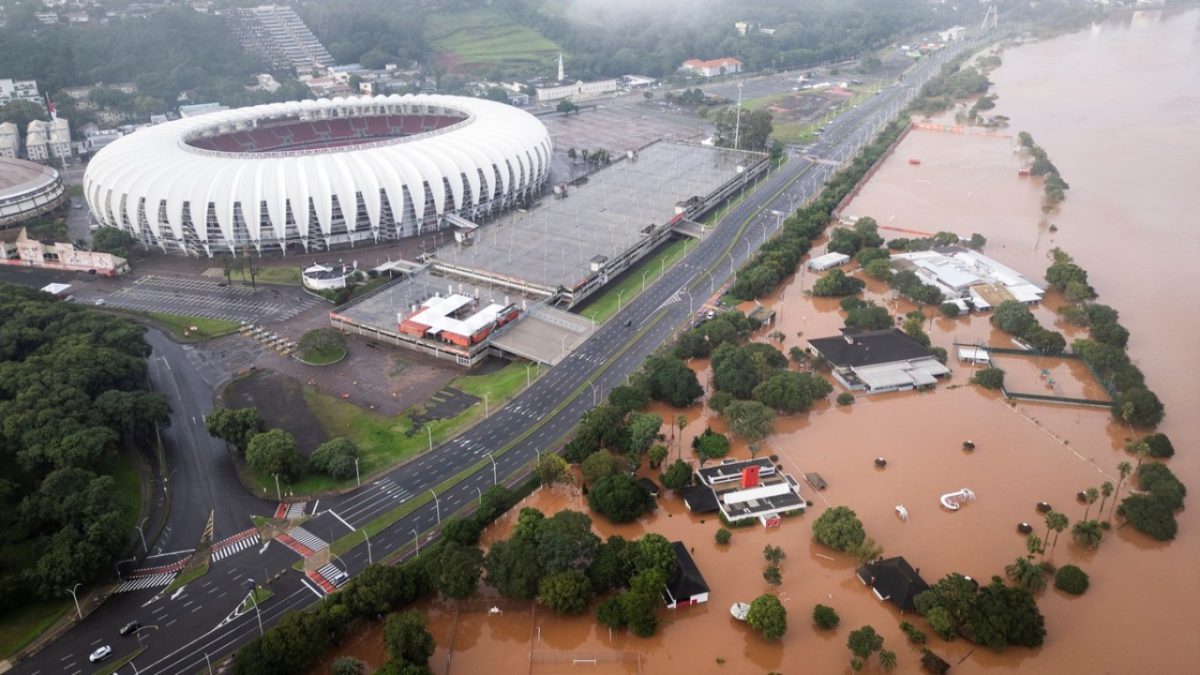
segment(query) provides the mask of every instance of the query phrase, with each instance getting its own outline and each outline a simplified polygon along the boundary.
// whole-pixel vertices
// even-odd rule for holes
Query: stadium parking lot
[[[154,312],[256,323],[272,323],[285,321],[318,304],[320,300],[305,293],[301,289],[287,286],[263,285],[256,289],[242,286],[229,286],[218,282],[187,278],[147,275],[124,283],[111,293],[103,294],[85,289],[72,296],[72,301],[87,304],[102,305],[142,312]]]

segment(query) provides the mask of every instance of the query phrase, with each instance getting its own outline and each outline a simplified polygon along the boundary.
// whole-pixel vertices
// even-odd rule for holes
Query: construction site
[[[665,242],[676,237],[704,238],[708,229],[697,221],[768,169],[765,155],[661,140],[616,158],[612,163],[571,182],[552,184],[539,201],[482,225],[453,214],[445,217],[454,230],[454,241],[410,261],[391,261],[378,270],[400,278],[330,313],[333,327],[387,344],[409,347],[468,366],[490,354],[512,355],[553,365],[595,330],[591,321],[569,311]]]

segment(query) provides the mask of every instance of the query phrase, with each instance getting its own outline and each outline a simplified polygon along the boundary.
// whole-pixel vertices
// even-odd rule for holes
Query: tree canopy
[[[752,601],[747,616],[747,623],[758,631],[766,638],[772,640],[780,639],[787,632],[787,617],[786,610],[777,595],[772,594],[763,594]]]
[[[645,488],[632,478],[624,474],[603,477],[596,481],[588,494],[588,503],[591,508],[615,523],[631,522],[655,507],[654,498]]]

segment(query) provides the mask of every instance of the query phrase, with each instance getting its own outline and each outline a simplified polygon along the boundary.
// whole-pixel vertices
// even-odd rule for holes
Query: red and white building
[[[425,301],[420,308],[400,317],[398,332],[420,338],[433,340],[468,348],[481,343],[495,330],[511,322],[519,316],[520,311],[514,304],[491,303],[480,309],[477,299],[461,294],[452,294],[447,296],[435,296]]]
[[[687,71],[707,78],[716,76],[734,74],[742,72],[743,66],[742,62],[735,58],[729,57],[717,58],[719,59],[707,60],[691,59],[684,62],[679,70]]]

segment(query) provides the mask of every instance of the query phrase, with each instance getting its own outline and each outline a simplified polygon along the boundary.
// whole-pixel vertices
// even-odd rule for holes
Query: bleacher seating
[[[339,147],[377,139],[422,133],[452,125],[460,121],[459,117],[431,115],[390,115],[359,118],[340,118],[302,122],[289,119],[286,123],[200,139],[192,142],[195,147],[221,152],[262,152]]]

